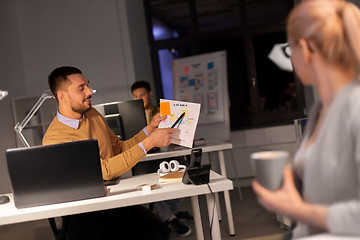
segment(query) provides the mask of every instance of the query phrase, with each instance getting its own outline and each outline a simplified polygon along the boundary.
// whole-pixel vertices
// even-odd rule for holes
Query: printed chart
[[[160,114],[163,116],[167,115],[167,118],[160,123],[159,128],[169,128],[173,126],[176,130],[171,141],[171,143],[187,147],[192,148],[195,133],[199,117],[201,105],[197,103],[160,99]],[[184,113],[184,116],[177,122],[178,118]]]

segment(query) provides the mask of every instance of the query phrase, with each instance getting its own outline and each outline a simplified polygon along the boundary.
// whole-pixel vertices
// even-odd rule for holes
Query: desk
[[[323,234],[320,234],[307,237],[301,238],[298,240],[350,240],[359,239],[359,237],[349,236],[345,236],[331,235],[327,233]]]
[[[227,178],[224,154],[224,150],[232,149],[232,143],[221,141],[213,141],[215,142],[210,142],[203,146],[195,147],[193,149],[197,149],[201,148],[203,153],[218,152],[219,161],[220,165],[220,172],[223,177]],[[191,154],[192,149],[189,148],[179,147],[171,148],[173,147],[166,147],[161,149],[161,151],[156,153],[150,153],[143,159],[140,161],[148,161],[174,157],[189,155]],[[230,197],[229,191],[224,191],[225,204],[227,215],[229,227],[229,232],[231,236],[235,235],[235,231],[232,212]],[[220,210],[220,208],[217,209]],[[220,211],[219,214],[220,216]]]
[[[107,187],[107,193],[105,197],[55,204],[21,209],[17,209],[14,204],[13,195],[9,193],[10,202],[6,204],[0,205],[0,225],[4,225],[42,219],[82,213],[116,208],[134,205],[137,205],[166,200],[187,197],[191,197],[191,202],[193,210],[194,220],[197,239],[204,240],[198,197],[200,195],[206,194],[206,199],[208,207],[209,219],[214,218],[212,232],[213,239],[221,239],[220,228],[216,209],[213,215],[213,207],[216,207],[214,198],[207,185],[186,185],[181,182],[165,184],[161,184],[160,188],[147,193],[136,190],[138,185],[146,183],[151,184],[158,183],[159,176],[155,173],[152,173],[121,180],[119,184]],[[227,190],[231,190],[233,186],[231,181],[212,171],[210,173],[210,185],[213,193]]]

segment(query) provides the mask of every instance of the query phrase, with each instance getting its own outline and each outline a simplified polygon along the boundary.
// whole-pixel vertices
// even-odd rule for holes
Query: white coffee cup
[[[278,189],[282,186],[283,174],[283,169],[287,162],[288,162],[289,154],[287,151],[266,151],[262,152],[258,152],[252,153],[250,157],[251,159],[251,164],[256,178],[261,185],[269,190],[274,191]]]

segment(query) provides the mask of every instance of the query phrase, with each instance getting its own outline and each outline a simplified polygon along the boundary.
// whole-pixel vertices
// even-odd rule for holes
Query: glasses
[[[291,58],[292,53],[290,45],[288,43],[280,48],[282,49],[282,50],[284,54],[287,58]],[[315,52],[312,46],[310,45],[308,40],[306,38],[305,40],[307,44],[307,46],[310,52],[313,53]]]
[[[281,47],[282,50],[284,54],[287,58],[291,58],[291,52],[292,54],[291,49],[289,45],[289,44],[286,45]]]

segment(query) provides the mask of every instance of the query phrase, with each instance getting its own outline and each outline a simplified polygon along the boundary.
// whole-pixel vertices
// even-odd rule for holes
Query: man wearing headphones
[[[161,220],[170,225],[178,235],[185,237],[191,233],[191,228],[182,222],[179,218],[185,218],[192,219],[192,216],[186,212],[178,212],[178,207],[181,203],[183,199],[173,199],[175,200],[170,200],[158,202],[154,203],[153,208],[154,212],[159,216]],[[151,122],[155,115],[159,113],[160,111],[159,107],[153,105],[151,98],[152,98],[152,93],[149,82],[143,81],[136,81],[131,87],[131,91],[133,95],[134,100],[142,99],[144,103],[144,106],[147,123]],[[175,160],[170,161],[169,163],[163,159],[154,161],[142,162],[133,167],[133,171],[134,175],[143,173],[156,172],[158,168],[159,174],[168,172],[172,170],[175,171],[181,165]],[[185,160],[182,159],[177,159],[181,162]]]

